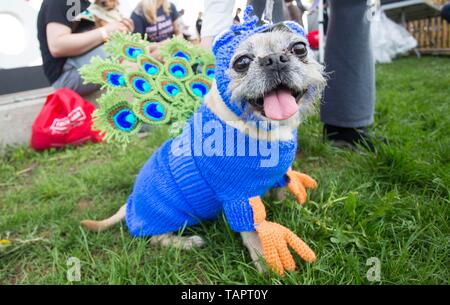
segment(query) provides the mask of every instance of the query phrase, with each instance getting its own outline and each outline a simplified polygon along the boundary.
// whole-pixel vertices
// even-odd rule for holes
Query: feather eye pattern
[[[193,72],[189,62],[183,58],[172,58],[168,60],[167,60],[164,66],[164,70],[166,74],[166,75],[170,76],[175,79],[180,81],[184,81],[191,77],[193,74]]]
[[[171,117],[171,111],[169,106],[162,96],[158,94],[150,94],[152,95],[145,96],[138,100],[133,104],[133,109],[135,113],[143,123],[146,123],[152,125],[160,125],[165,123],[169,121]]]
[[[132,99],[127,89],[115,89],[109,91],[96,100],[100,107],[93,112],[93,128],[96,130],[100,130],[106,141],[114,141],[124,143],[128,143],[131,135],[136,134],[142,126],[142,123],[134,111],[133,106],[130,102]]]
[[[208,65],[204,65],[203,70],[203,74],[211,80],[214,79],[215,75],[215,66],[214,64],[210,64]]]
[[[173,37],[170,42],[163,45],[160,50],[161,55],[167,60],[171,58],[182,58],[194,65],[197,56],[195,56],[196,52],[195,48],[190,44],[186,43],[184,39],[177,37]]]
[[[105,52],[111,56],[117,59],[124,60],[135,63],[137,62],[140,55],[144,55],[148,53],[148,47],[149,43],[142,40],[140,33],[128,34],[120,32],[115,32],[117,33],[113,33],[105,46]]]
[[[107,141],[118,142],[126,145],[141,128],[144,124],[155,125],[170,125],[169,133],[172,137],[177,136],[182,130],[186,122],[202,103],[204,98],[209,91],[214,78],[215,60],[212,53],[181,38],[175,37],[163,44],[159,50],[164,62],[161,62],[149,54],[150,43],[137,34],[114,33],[105,45],[105,51],[108,55],[107,59],[93,58],[90,64],[79,70],[86,83],[93,83],[98,84],[107,91],[97,100],[99,107],[94,113],[94,128],[101,131]]]
[[[94,57],[91,61],[90,65],[82,67],[79,71],[81,76],[83,77],[84,83],[92,83],[100,85],[103,88],[107,87],[111,88],[115,88],[126,87],[125,72],[125,68],[117,62],[113,60],[109,59],[102,59],[99,57]]]
[[[158,61],[150,56],[146,55],[140,55],[138,58],[138,64],[143,71],[151,77],[157,77],[158,75],[159,74],[163,72],[163,65]]]
[[[194,99],[199,99],[197,98],[203,99],[209,91],[211,86],[211,79],[202,75],[195,75],[188,80],[185,85],[188,92]]]
[[[154,83],[151,78],[148,77],[145,73],[138,71],[134,72],[131,72],[126,75],[126,83],[128,88],[131,89],[132,93],[139,98],[142,95],[150,94],[154,89],[155,87]]]
[[[184,86],[178,81],[174,79],[171,77],[164,76],[160,76],[156,81],[156,86],[157,86],[160,93],[166,100],[170,101],[174,101],[178,98],[180,94],[184,94],[185,92]]]

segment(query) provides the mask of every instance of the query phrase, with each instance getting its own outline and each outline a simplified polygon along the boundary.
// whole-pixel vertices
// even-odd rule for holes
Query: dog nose
[[[263,67],[270,69],[274,69],[278,70],[283,68],[288,65],[290,60],[288,56],[285,54],[281,53],[277,53],[275,54],[271,54],[264,57],[260,57],[258,60],[260,65]]]

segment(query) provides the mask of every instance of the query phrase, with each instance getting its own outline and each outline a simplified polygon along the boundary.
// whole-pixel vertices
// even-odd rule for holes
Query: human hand
[[[149,52],[150,56],[163,63],[164,63],[164,59],[162,55],[160,53],[160,48],[170,40],[163,40],[165,41],[155,43],[151,43],[149,46]]]
[[[134,24],[132,20],[127,18],[125,18],[120,21],[117,21],[108,23],[103,27],[108,35],[115,32],[130,32],[134,30]]]
[[[134,23],[132,19],[128,18],[123,18],[120,22],[126,26],[129,32],[133,32],[134,28]]]

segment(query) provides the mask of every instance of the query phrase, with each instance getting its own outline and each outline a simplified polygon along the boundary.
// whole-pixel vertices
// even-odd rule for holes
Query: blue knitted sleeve
[[[247,198],[244,200],[240,200],[236,201],[226,202],[223,205],[225,216],[232,230],[236,232],[255,231],[254,222],[253,211]]]
[[[282,188],[286,186],[288,181],[288,179],[287,175],[283,175],[283,177],[278,181],[274,184],[272,188]]]

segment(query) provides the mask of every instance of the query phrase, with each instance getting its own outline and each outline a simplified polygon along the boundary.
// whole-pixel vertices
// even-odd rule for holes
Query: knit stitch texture
[[[137,236],[156,235],[176,231],[184,227],[196,224],[200,221],[214,219],[223,211],[232,230],[238,232],[255,230],[253,211],[248,198],[261,196],[273,187],[284,186],[286,182],[286,173],[295,158],[297,135],[295,130],[291,141],[271,142],[254,139],[236,129],[229,126],[213,113],[203,104],[188,122],[182,134],[176,138],[168,141],[159,148],[146,163],[139,174],[127,204],[126,221],[132,235]],[[213,49],[216,59],[216,81],[219,93],[227,107],[240,117],[245,109],[245,102],[230,100],[231,95],[227,88],[230,82],[227,74],[232,56],[240,43],[251,35],[268,29],[268,25],[257,27],[257,17],[250,17],[251,9],[247,8],[245,12],[245,24],[232,26],[229,31],[221,35],[214,43]],[[231,130],[235,145],[224,145],[215,149],[216,153],[210,156],[203,151],[198,152],[210,135],[203,133],[206,123],[215,121],[214,135],[221,139],[230,139],[227,133]],[[250,153],[252,147],[257,147],[267,147],[270,152],[274,144],[278,147],[277,166],[266,167],[262,166],[262,161],[269,159],[258,150],[255,154]],[[298,24],[291,22],[283,23],[293,31],[304,36],[304,31]]]
[[[126,221],[132,235],[137,236],[156,235],[179,230],[184,227],[196,224],[200,221],[214,219],[224,210],[228,223],[233,230],[238,232],[255,230],[252,210],[247,199],[257,196],[261,196],[273,187],[283,185],[286,173],[295,158],[296,146],[296,137],[289,141],[271,142],[254,139],[234,128],[229,127],[203,104],[191,119],[181,135],[164,143],[143,166],[136,180],[133,191],[128,200],[127,205]],[[198,147],[202,148],[208,136],[199,137],[207,124],[212,121],[217,122],[217,129],[221,129],[217,135],[225,139],[227,131],[233,135],[231,143],[240,143],[239,152],[237,145],[230,146],[224,144],[222,148],[216,150],[216,155],[208,156],[204,152],[196,153]],[[278,163],[271,167],[262,167],[261,162],[270,158],[259,153],[252,154],[250,149],[255,147],[255,140],[258,147],[268,147],[269,152],[272,145],[278,145]],[[246,154],[239,154],[242,150]]]

